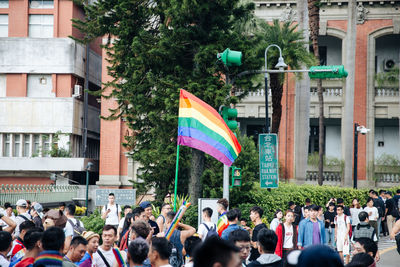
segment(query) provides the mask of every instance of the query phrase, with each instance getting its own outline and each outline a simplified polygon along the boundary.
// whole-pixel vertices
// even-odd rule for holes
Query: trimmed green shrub
[[[86,231],[92,231],[101,235],[103,227],[105,223],[105,221],[101,218],[101,214],[99,209],[97,209],[89,216],[85,216],[80,218],[83,223],[85,227]]]

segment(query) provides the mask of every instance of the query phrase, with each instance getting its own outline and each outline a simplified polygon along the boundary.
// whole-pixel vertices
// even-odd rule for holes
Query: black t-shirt
[[[156,222],[155,222],[151,220],[148,221],[148,222],[153,229],[154,231],[153,235],[155,236],[156,235],[159,233],[159,228]]]
[[[388,208],[387,215],[391,215],[395,217],[399,216],[398,215],[397,210],[395,206],[395,203],[392,197],[391,199],[387,199],[385,203],[386,205],[387,210]]]
[[[373,199],[374,205],[372,205],[378,209],[379,217],[384,217],[385,215],[385,204],[382,200],[378,198],[375,198]]]
[[[260,230],[267,227],[264,223],[260,223],[262,224],[257,225],[253,230],[252,238],[251,241],[256,242],[258,241],[257,236]],[[249,261],[255,261],[260,255],[258,251],[258,249],[254,249],[253,246],[251,249]]]
[[[325,228],[329,228],[330,225],[332,227],[330,228],[335,228],[334,219],[336,215],[336,212],[334,211],[330,212],[329,209],[327,212],[326,210],[324,214],[325,224]],[[329,222],[326,222],[326,220],[329,220]]]

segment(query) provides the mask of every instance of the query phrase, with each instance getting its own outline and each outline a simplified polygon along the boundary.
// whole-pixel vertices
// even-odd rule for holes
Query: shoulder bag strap
[[[30,221],[26,216],[22,215],[17,215],[20,217],[21,217],[26,221]]]
[[[203,223],[203,224],[206,228],[208,232],[210,230],[206,223]]]
[[[107,267],[110,267],[110,265],[106,259],[105,258],[103,254],[100,250],[99,248],[97,251],[100,256]]]

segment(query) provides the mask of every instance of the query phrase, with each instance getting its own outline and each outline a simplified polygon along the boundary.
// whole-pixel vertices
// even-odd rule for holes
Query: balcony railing
[[[19,184],[11,185],[6,185],[2,184],[0,188],[0,202],[3,203],[8,202],[12,203],[16,203],[20,199],[25,199],[41,203],[63,202],[70,201],[76,197],[79,187],[75,185],[17,185]]]
[[[324,167],[323,176],[323,181],[326,182],[340,183],[342,179],[342,171],[341,166],[326,166]],[[306,176],[306,181],[312,181],[310,182],[318,181],[318,168],[315,166],[311,166],[309,165],[307,169]]]
[[[398,97],[399,95],[399,89],[397,88],[375,88],[375,96],[378,97]]]
[[[375,175],[374,176],[377,182],[386,183],[399,183],[400,181],[400,166],[389,166],[375,165],[374,171]]]
[[[323,88],[323,96],[326,97],[342,97],[343,95],[343,89],[341,88]],[[310,92],[311,96],[316,96],[318,95],[317,88],[312,88],[314,87],[310,88]]]

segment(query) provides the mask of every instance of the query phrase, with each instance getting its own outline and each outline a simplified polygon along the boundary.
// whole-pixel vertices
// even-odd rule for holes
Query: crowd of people
[[[242,211],[238,209],[229,209],[229,202],[225,199],[217,200],[218,223],[212,223],[213,208],[207,207],[202,210],[202,221],[197,230],[191,226],[180,222],[167,240],[165,233],[174,222],[176,214],[169,203],[162,204],[158,218],[153,217],[153,208],[150,202],[144,201],[134,208],[127,206],[122,207],[116,203],[114,194],[109,194],[107,204],[101,209],[101,217],[106,222],[101,232],[86,231],[84,224],[75,216],[75,205],[61,203],[59,209],[44,209],[41,204],[21,199],[15,203],[17,214],[14,214],[12,205],[6,202],[0,214],[1,223],[0,240],[0,267],[50,266],[117,267],[128,266],[179,267],[194,267],[284,266],[374,266],[379,259],[377,244],[380,236],[390,235],[393,241],[400,230],[399,209],[400,189],[394,197],[391,191],[378,192],[370,190],[368,199],[363,207],[356,198],[348,208],[341,198],[330,198],[325,207],[314,205],[310,199],[306,199],[305,206],[288,201],[287,210],[276,210],[274,218],[269,224],[265,222],[263,209],[257,206],[252,207],[250,211],[251,227],[247,226],[247,218],[241,218]]]

